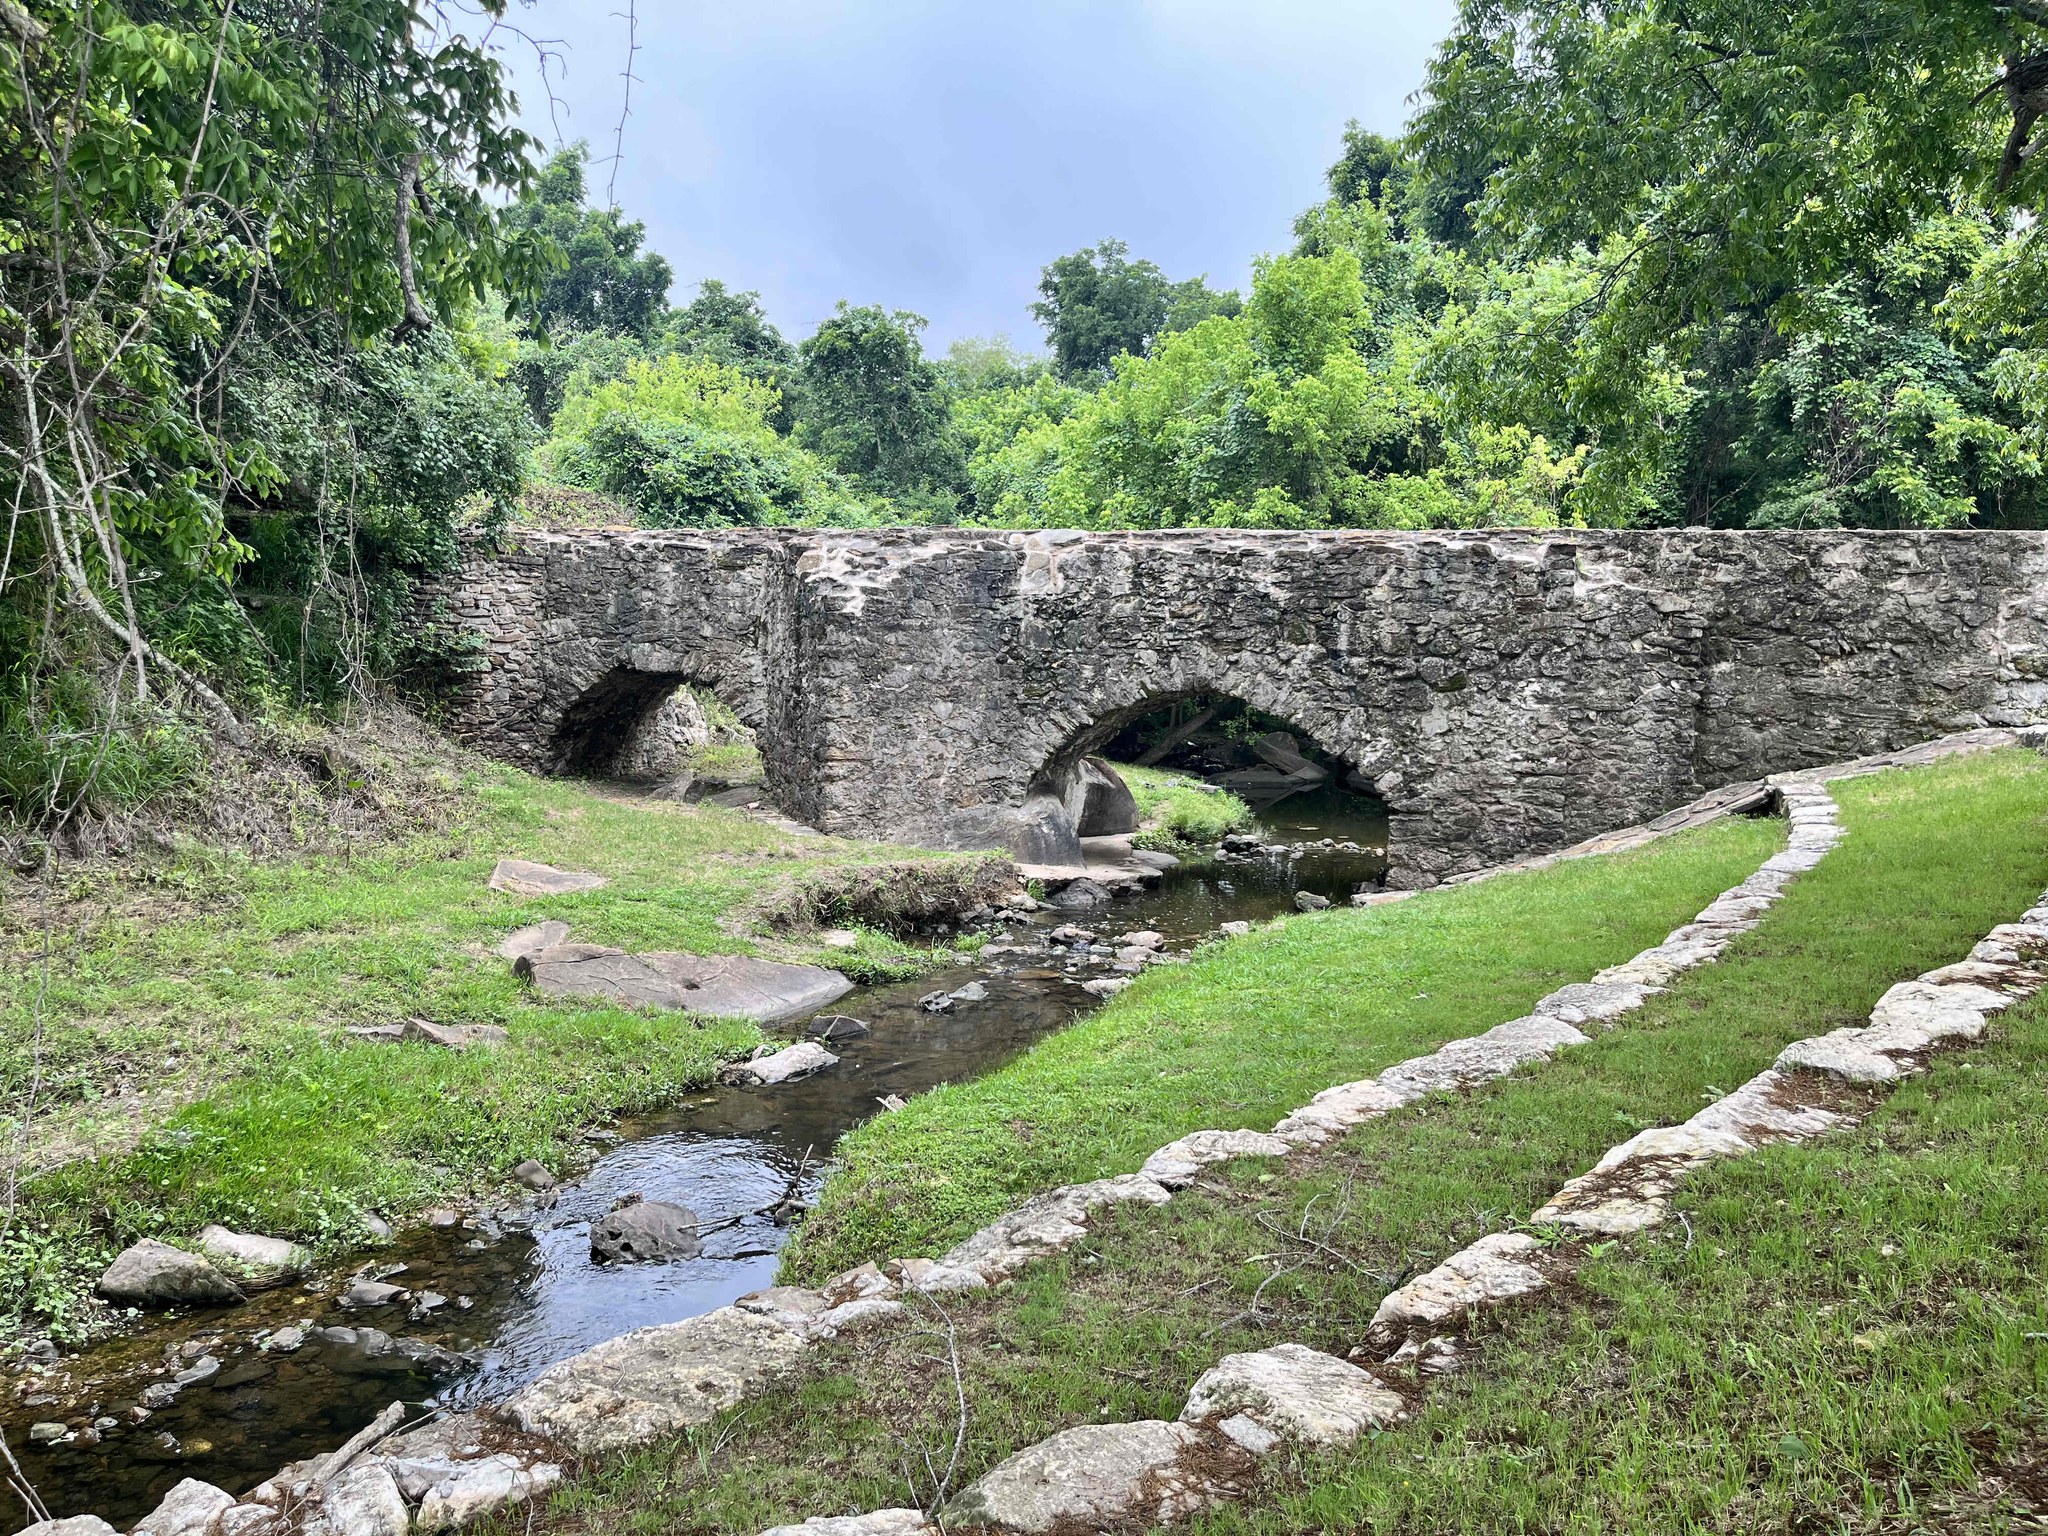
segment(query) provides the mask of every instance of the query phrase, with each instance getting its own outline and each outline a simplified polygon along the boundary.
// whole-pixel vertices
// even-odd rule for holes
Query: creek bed
[[[288,1462],[333,1449],[394,1400],[468,1408],[501,1400],[555,1362],[630,1329],[694,1317],[772,1283],[788,1228],[754,1213],[788,1194],[814,1199],[837,1138],[883,1109],[880,1100],[972,1078],[1003,1063],[1099,1003],[1075,982],[1108,973],[1105,955],[1082,961],[1056,950],[1016,954],[851,993],[826,1012],[852,1014],[872,1026],[871,1035],[831,1043],[839,1064],[812,1077],[770,1088],[711,1088],[664,1113],[618,1124],[592,1165],[557,1191],[554,1203],[475,1214],[451,1227],[417,1226],[348,1265],[229,1308],[158,1317],[65,1360],[49,1386],[6,1404],[4,1430],[31,1481],[55,1515],[93,1513],[123,1525],[150,1511],[176,1481],[193,1476],[240,1494]],[[1150,927],[1180,951],[1232,920],[1259,920],[1293,909],[1295,892],[1308,889],[1337,903],[1384,873],[1385,820],[1356,798],[1326,791],[1285,800],[1262,813],[1261,835],[1276,844],[1305,845],[1297,855],[1269,851],[1185,862],[1150,890],[1089,909],[1043,912],[991,940],[996,945],[1032,945],[1062,922],[1115,934]],[[706,1235],[700,1255],[670,1262],[609,1266],[590,1259],[588,1227],[627,1192],[688,1206],[704,1225],[739,1219]],[[366,1257],[413,1293],[435,1292],[446,1301],[425,1312],[408,1303],[346,1311],[335,1300]],[[216,1360],[220,1372],[135,1421],[136,1400],[173,1356]],[[30,1445],[32,1422],[107,1420],[97,1444]],[[356,1339],[313,1332],[288,1354],[258,1348],[256,1335],[309,1323],[316,1329],[356,1329]],[[987,999],[929,1012],[918,999],[980,980]],[[1324,837],[1364,845],[1364,853],[1311,846]],[[465,1357],[454,1372],[428,1348]],[[802,1039],[806,1020],[782,1032]]]

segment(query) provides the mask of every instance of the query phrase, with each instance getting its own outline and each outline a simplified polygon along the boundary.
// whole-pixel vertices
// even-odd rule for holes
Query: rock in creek
[[[130,1536],[206,1536],[216,1517],[236,1503],[235,1498],[214,1485],[187,1477],[173,1487],[154,1511],[134,1526]]]
[[[201,1253],[247,1291],[276,1287],[304,1273],[313,1262],[310,1251],[291,1241],[268,1236],[236,1232],[216,1224],[202,1228],[197,1240]]]
[[[1138,830],[1139,816],[1135,798],[1120,775],[1101,758],[1085,757],[1077,766],[1064,799],[1067,811],[1077,836],[1082,838],[1133,833]]]
[[[153,1239],[142,1239],[121,1253],[101,1276],[96,1289],[103,1298],[116,1303],[143,1306],[208,1305],[232,1304],[244,1300],[242,1291],[205,1259]]]
[[[536,1160],[528,1159],[514,1166],[511,1176],[528,1188],[537,1191],[545,1191],[554,1188],[557,1182],[552,1174]]]
[[[1297,891],[1294,896],[1294,905],[1299,912],[1307,913],[1325,910],[1331,906],[1330,899],[1310,891]]]
[[[591,1224],[589,1242],[592,1259],[613,1263],[634,1263],[693,1257],[702,1251],[696,1214],[685,1207],[665,1202],[644,1200],[634,1194],[623,1198],[608,1215]]]
[[[863,1037],[871,1034],[871,1027],[864,1021],[849,1015],[841,1014],[819,1015],[810,1022],[806,1032],[812,1036],[828,1042],[838,1040]]]
[[[737,1084],[766,1086],[790,1081],[835,1064],[839,1058],[813,1041],[806,1040],[742,1063],[733,1063],[719,1074],[726,1081]]]
[[[391,1304],[404,1299],[409,1294],[405,1288],[385,1282],[365,1279],[359,1279],[352,1282],[338,1299],[340,1306],[349,1309],[375,1308]]]
[[[491,889],[510,894],[533,897],[564,894],[602,888],[609,883],[608,877],[595,874],[564,871],[545,864],[515,859],[498,860],[488,883]]]
[[[121,1536],[114,1528],[98,1516],[81,1515],[62,1519],[34,1523],[22,1529],[18,1536]]]
[[[1106,888],[1091,878],[1083,877],[1073,880],[1058,892],[1048,897],[1048,905],[1064,910],[1079,910],[1098,905],[1111,900],[1111,894]]]
[[[329,1483],[299,1528],[303,1536],[406,1536],[411,1526],[411,1513],[389,1469],[379,1460],[363,1460],[346,1468]]]

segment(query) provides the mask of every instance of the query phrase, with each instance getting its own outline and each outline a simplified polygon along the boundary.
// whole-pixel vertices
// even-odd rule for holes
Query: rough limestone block
[[[1385,1428],[1405,1418],[1404,1399],[1369,1373],[1348,1362],[1295,1343],[1285,1343],[1259,1352],[1229,1355],[1198,1379],[1180,1415],[1182,1422],[1199,1423],[1231,1415],[1244,1415],[1280,1436],[1313,1446],[1341,1446],[1371,1429]]]
[[[1754,1143],[1775,1140],[1805,1140],[1823,1134],[1838,1125],[1843,1117],[1822,1107],[1802,1102],[1797,1080],[1774,1069],[1769,1069],[1692,1116],[1686,1124],[1700,1131],[1728,1131]]]
[[[904,1313],[903,1303],[890,1297],[872,1296],[850,1301],[829,1309],[818,1318],[815,1326],[820,1337],[830,1337],[849,1327],[866,1322],[899,1317]]]
[[[1534,1292],[1548,1283],[1542,1271],[1529,1261],[1541,1245],[1535,1239],[1523,1233],[1495,1233],[1482,1238],[1447,1261],[1385,1297],[1373,1316],[1371,1328],[1375,1337],[1390,1337],[1420,1327],[1434,1328],[1473,1309]]]
[[[1316,1145],[1369,1120],[1377,1118],[1412,1101],[1420,1095],[1391,1089],[1372,1078],[1321,1090],[1308,1105],[1298,1109],[1276,1124],[1273,1134],[1293,1143]]]
[[[1793,1042],[1782,1051],[1774,1064],[1782,1072],[1805,1070],[1855,1084],[1870,1085],[1894,1082],[1916,1069],[1869,1043],[1865,1028],[1847,1028]]]
[[[1569,984],[1541,998],[1533,1010],[1535,1014],[1576,1025],[1588,1022],[1610,1020],[1641,1007],[1655,989],[1628,982],[1595,981]]]
[[[1967,985],[1998,993],[2005,1002],[2027,998],[2048,984],[2048,972],[2028,966],[1976,960],[1964,960],[1923,974],[1920,980],[1934,986]]]
[[[1695,1163],[1745,1154],[1752,1149],[1752,1144],[1738,1133],[1724,1129],[1701,1127],[1689,1121],[1677,1126],[1649,1128],[1608,1150],[1596,1163],[1592,1172],[1598,1174],[1635,1162],[1653,1159]]]
[[[407,1536],[412,1517],[389,1469],[376,1460],[358,1462],[342,1470],[321,1492],[317,1502],[299,1527],[302,1536]]]
[[[741,1297],[732,1304],[738,1309],[764,1318],[790,1331],[807,1335],[815,1332],[819,1321],[831,1305],[820,1292],[806,1288],[774,1285]]]
[[[759,1086],[772,1086],[804,1077],[837,1063],[840,1058],[817,1043],[806,1040],[749,1061],[730,1064],[719,1073],[722,1079],[731,1083]]]
[[[948,1526],[985,1526],[1026,1533],[1097,1529],[1102,1526],[1167,1524],[1188,1517],[1218,1497],[1221,1490],[1184,1460],[1201,1446],[1200,1432],[1185,1424],[1143,1420],[1134,1424],[1079,1425],[1013,1455],[964,1491],[942,1511]]]
[[[2029,923],[1998,925],[1970,951],[1968,958],[2006,964],[2027,964],[2048,961],[2048,926]]]
[[[937,1261],[920,1258],[892,1259],[883,1267],[885,1274],[897,1281],[904,1291],[935,1294],[986,1289],[988,1282],[978,1271],[966,1268],[949,1267]]]
[[[562,1469],[551,1462],[528,1465],[510,1453],[497,1453],[451,1464],[444,1476],[427,1488],[420,1504],[415,1527],[416,1536],[436,1536],[440,1532],[458,1530],[503,1509],[529,1501],[561,1481]]]
[[[807,1347],[799,1336],[764,1318],[729,1306],[678,1323],[635,1330],[557,1364],[503,1405],[505,1413],[524,1430],[554,1439],[580,1456],[625,1449],[703,1422],[795,1367]]]
[[[1416,1097],[1428,1092],[1443,1091],[1498,1078],[1532,1062],[1547,1058],[1564,1046],[1585,1043],[1588,1037],[1560,1018],[1541,1015],[1531,1015],[1499,1025],[1479,1035],[1450,1042],[1426,1056],[1400,1063],[1381,1074],[1380,1085]]]
[[[1065,1249],[1085,1235],[1087,1213],[1099,1205],[1132,1201],[1159,1206],[1171,1200],[1171,1192],[1144,1175],[1132,1174],[1061,1188],[1036,1196],[963,1241],[938,1261],[946,1267],[972,1269],[992,1282],[1038,1257]]]
[[[1700,912],[1696,919],[1697,923],[1752,927],[1774,903],[1775,898],[1761,895],[1750,896],[1725,894]]]
[[[929,1536],[938,1536],[937,1529],[929,1525],[920,1511],[909,1509],[890,1509],[857,1516],[813,1517],[798,1524],[776,1526],[761,1532],[759,1536]]]
[[[1293,1150],[1292,1143],[1280,1136],[1248,1130],[1205,1130],[1189,1134],[1155,1151],[1142,1166],[1140,1173],[1169,1189],[1183,1188],[1193,1183],[1203,1168],[1235,1158],[1284,1156]]]
[[[237,1502],[235,1498],[214,1485],[192,1478],[185,1478],[172,1487],[153,1512],[132,1527],[131,1536],[204,1536],[216,1517]]]

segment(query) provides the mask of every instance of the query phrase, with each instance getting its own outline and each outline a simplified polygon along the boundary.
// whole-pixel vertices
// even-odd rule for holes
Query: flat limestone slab
[[[628,1006],[682,1010],[709,1015],[745,1017],[760,1023],[773,1023],[818,1011],[852,990],[853,983],[840,972],[820,967],[773,962],[745,956],[703,956],[678,952],[656,952],[634,955],[603,946],[564,943],[518,957],[514,971],[548,995],[605,997]]]
[[[515,859],[501,859],[496,865],[488,883],[491,889],[511,894],[533,897],[564,894],[602,888],[610,883],[607,877],[592,873],[564,871],[545,864]]]
[[[677,1323],[634,1330],[556,1365],[506,1403],[503,1412],[526,1431],[547,1436],[582,1456],[628,1448],[704,1422],[795,1366],[806,1350],[802,1338],[767,1319],[729,1306]]]
[[[1219,1492],[1182,1458],[1200,1445],[1200,1433],[1184,1423],[1142,1421],[1133,1423],[1083,1425],[1063,1431],[1010,1457],[968,1488],[942,1512],[952,1526],[982,1526],[1029,1533],[1091,1531],[1107,1526],[1163,1524],[1182,1519],[1215,1500]]]
[[[676,952],[653,952],[636,957],[648,967],[685,990],[687,1008],[700,1013],[746,1017],[760,1023],[773,1023],[811,1013],[827,1006],[852,990],[854,985],[843,973],[822,967],[775,962],[747,956],[705,956]]]
[[[1260,1351],[1226,1356],[1196,1382],[1179,1418],[1192,1424],[1240,1413],[1281,1436],[1318,1447],[1349,1444],[1368,1430],[1388,1427],[1406,1417],[1404,1400],[1370,1373],[1335,1357],[1291,1342]]]

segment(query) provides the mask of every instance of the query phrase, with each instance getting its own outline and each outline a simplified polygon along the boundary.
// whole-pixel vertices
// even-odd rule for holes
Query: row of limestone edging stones
[[[708,1420],[797,1367],[808,1345],[859,1321],[898,1314],[903,1293],[980,1290],[1025,1264],[1078,1242],[1095,1207],[1131,1200],[1162,1205],[1207,1166],[1239,1156],[1277,1156],[1315,1145],[1427,1095],[1493,1079],[1589,1038],[1577,1025],[1610,1025],[1685,971],[1714,959],[1737,934],[1749,930],[1795,875],[1816,865],[1838,836],[1830,810],[1786,789],[1961,752],[2043,742],[2048,729],[1969,731],[1903,751],[1715,793],[1650,823],[1500,869],[1541,868],[1568,858],[1629,848],[1764,801],[1763,789],[1783,798],[1793,821],[1787,847],[1654,948],[1540,1000],[1531,1014],[1392,1067],[1375,1078],[1332,1087],[1280,1121],[1271,1132],[1198,1130],[1154,1152],[1140,1172],[1042,1193],[974,1234],[939,1260],[901,1259],[856,1267],[815,1290],[776,1286],[699,1317],[633,1331],[559,1363],[498,1411],[521,1428],[580,1456],[624,1449]],[[505,1449],[476,1414],[458,1414],[390,1438],[328,1482],[325,1502],[378,1512],[368,1521],[329,1519],[334,1536],[403,1536],[408,1506],[416,1533],[450,1529],[551,1487],[562,1475],[559,1452]],[[194,1479],[183,1483],[135,1529],[138,1536],[257,1536],[277,1521],[280,1506],[319,1497],[321,1457],[288,1469],[240,1502]],[[846,1536],[889,1536],[923,1526],[915,1511],[886,1511],[845,1527]],[[104,1536],[113,1529],[91,1516],[74,1521],[28,1528],[45,1536]],[[1136,1430],[1154,1449],[1186,1440],[1185,1425]]]
[[[1431,1094],[1486,1082],[1588,1040],[1587,1028],[1609,1027],[1684,972],[1715,959],[1736,936],[1751,929],[1794,877],[1816,865],[1840,835],[1825,791],[1777,788],[1792,818],[1787,847],[1659,944],[1585,982],[1568,985],[1540,1000],[1530,1014],[1391,1067],[1376,1077],[1328,1088],[1266,1133],[1246,1129],[1196,1131],[1154,1151],[1139,1171],[1041,1193],[982,1228],[938,1259],[898,1259],[858,1266],[813,1289],[777,1285],[700,1317],[635,1331],[559,1363],[505,1404],[502,1411],[524,1430],[562,1442],[581,1455],[627,1448],[706,1420],[796,1364],[808,1344],[857,1322],[899,1314],[905,1292],[977,1291],[1083,1239],[1092,1210],[1119,1203],[1164,1204],[1212,1164],[1243,1156],[1281,1156],[1325,1141]],[[1842,768],[2015,744],[2011,732],[1972,732],[1904,754]]]
[[[1992,1015],[2048,986],[2048,892],[2015,923],[1998,925],[1961,960],[1892,987],[1878,1000],[1867,1024],[1794,1041],[1767,1070],[1679,1126],[1648,1129],[1611,1149],[1530,1216],[1528,1224],[1569,1234],[1561,1246],[1521,1231],[1491,1233],[1383,1299],[1360,1354],[1397,1368],[1420,1362],[1418,1380],[1457,1356],[1456,1333],[1487,1309],[1550,1289],[1573,1271],[1587,1239],[1644,1231],[1671,1219],[1670,1197],[1689,1170],[1773,1144],[1805,1141],[1859,1122],[1864,1110],[1844,1101],[1843,1087],[1881,1088],[1926,1070],[1928,1055],[1945,1044],[1979,1040]],[[1256,1461],[1289,1442],[1328,1449],[1398,1425],[1411,1415],[1411,1397],[1375,1371],[1292,1342],[1226,1358],[1196,1381],[1178,1421],[1076,1426],[1016,1453],[969,1487],[944,1510],[949,1523],[1040,1533],[1078,1522],[1170,1522],[1232,1495]],[[1880,770],[1861,763],[1773,779],[1792,816],[1794,840],[1824,852],[1841,834],[1825,781]],[[896,1509],[775,1527],[762,1536],[937,1536],[921,1511]]]

